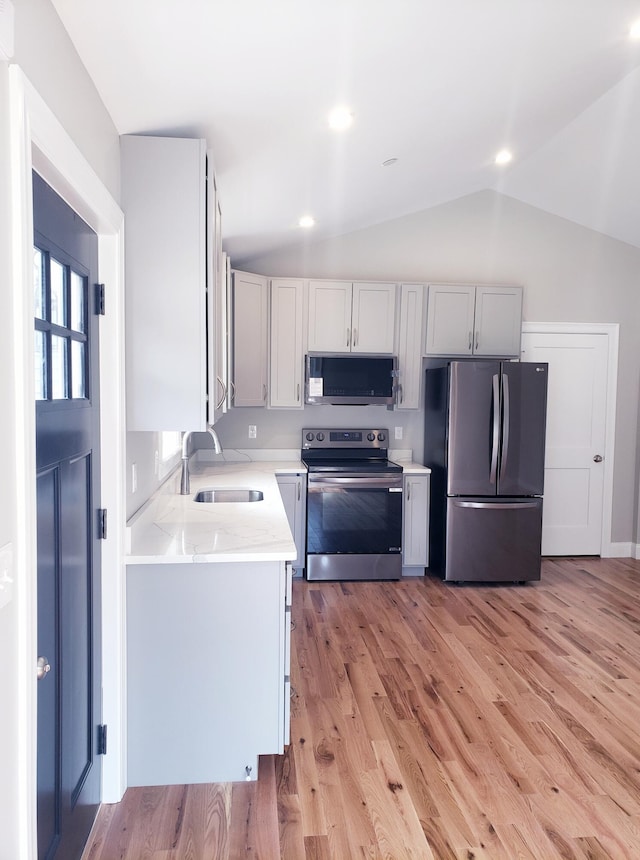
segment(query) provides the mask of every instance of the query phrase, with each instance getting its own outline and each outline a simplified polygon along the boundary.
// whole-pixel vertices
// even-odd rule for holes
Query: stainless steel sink
[[[204,503],[238,503],[255,502],[263,500],[263,492],[259,490],[246,489],[240,488],[236,489],[232,488],[207,488],[199,490],[194,497],[194,501]]]

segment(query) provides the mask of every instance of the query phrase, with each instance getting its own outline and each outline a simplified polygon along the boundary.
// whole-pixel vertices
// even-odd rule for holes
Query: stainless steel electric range
[[[302,447],[301,458],[308,470],[306,574],[308,580],[392,580],[401,578],[402,496],[402,467],[388,460],[388,429],[305,428],[302,432]]]

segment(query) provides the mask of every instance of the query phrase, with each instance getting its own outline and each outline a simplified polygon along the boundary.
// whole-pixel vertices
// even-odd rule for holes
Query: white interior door
[[[602,547],[602,532],[605,442],[609,343],[606,334],[524,332],[522,340],[522,357],[523,361],[548,362],[549,367],[542,547],[542,555],[600,555]]]

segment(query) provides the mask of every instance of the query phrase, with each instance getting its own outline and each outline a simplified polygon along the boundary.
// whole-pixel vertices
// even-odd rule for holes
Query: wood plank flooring
[[[349,860],[353,858],[404,860],[525,860],[640,858],[640,561],[579,559],[544,559],[542,581],[521,586],[451,586],[431,577],[394,583],[294,583],[292,654],[292,741],[285,755],[262,757],[257,783],[130,789],[121,804],[102,807],[83,860],[278,860]]]

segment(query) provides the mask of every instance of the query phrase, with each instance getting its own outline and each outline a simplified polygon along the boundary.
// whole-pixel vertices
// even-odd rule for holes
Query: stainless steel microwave
[[[397,374],[397,358],[392,356],[321,354],[308,354],[306,358],[305,379],[305,400],[306,404],[369,405],[373,404],[392,405],[395,401],[395,382]]]

